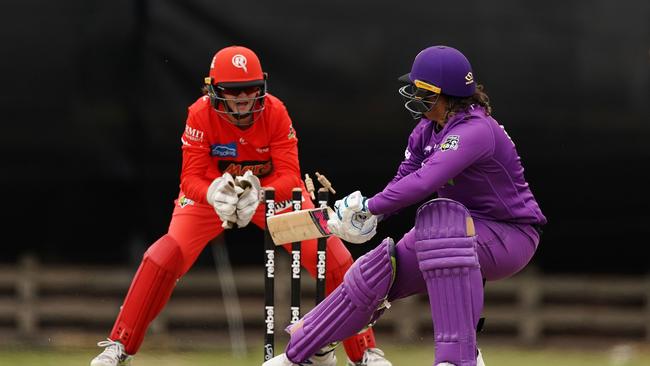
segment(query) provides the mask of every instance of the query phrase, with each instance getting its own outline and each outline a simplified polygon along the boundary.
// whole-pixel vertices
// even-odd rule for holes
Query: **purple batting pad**
[[[308,313],[297,323],[286,329],[292,335],[285,351],[289,360],[295,363],[303,362],[327,345],[347,338],[357,333],[369,323],[371,316],[382,303],[388,293],[394,277],[394,249],[395,245],[392,239],[386,238],[381,244],[357,260],[345,275],[343,283],[323,301]]]
[[[436,347],[435,356],[435,363],[448,362],[458,366],[476,366],[476,336],[475,331],[482,307],[483,297],[482,279],[476,249],[476,237],[470,214],[462,204],[449,199],[436,199],[426,203],[418,210],[415,227],[416,235],[416,249],[419,266],[427,286],[433,322]]]

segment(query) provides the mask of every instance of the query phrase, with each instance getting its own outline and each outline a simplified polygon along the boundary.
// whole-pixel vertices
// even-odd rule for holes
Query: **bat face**
[[[267,228],[275,244],[278,245],[329,236],[333,235],[327,226],[327,221],[334,211],[327,207],[325,208],[318,208],[291,212],[275,215],[267,218]]]

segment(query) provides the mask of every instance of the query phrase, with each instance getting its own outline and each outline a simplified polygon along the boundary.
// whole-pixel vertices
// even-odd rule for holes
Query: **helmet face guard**
[[[224,116],[226,120],[238,126],[246,126],[251,125],[258,119],[265,107],[264,102],[266,95],[266,80],[262,80],[243,83],[221,83],[214,85],[211,78],[205,78],[207,94],[215,111]],[[252,115],[252,118],[248,118]]]
[[[439,98],[440,94],[439,89],[433,85],[417,80],[415,80],[414,84],[408,84],[402,87],[398,90],[404,101],[404,106],[411,114],[413,118],[417,120],[423,117],[424,114],[432,110]]]

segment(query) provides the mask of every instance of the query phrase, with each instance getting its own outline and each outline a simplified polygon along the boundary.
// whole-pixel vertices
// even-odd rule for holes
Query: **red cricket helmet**
[[[256,54],[251,50],[245,47],[239,46],[231,46],[222,49],[215,54],[212,60],[210,67],[209,76],[213,85],[218,85],[231,88],[239,87],[260,86],[264,84],[266,77],[262,70],[261,64]]]
[[[229,46],[218,51],[214,56],[210,65],[209,76],[205,78],[205,83],[213,106],[217,112],[227,114],[233,117],[238,121],[242,120],[252,114],[258,113],[258,116],[253,118],[253,122],[259,115],[264,108],[264,99],[266,95],[266,84],[267,74],[263,72],[259,59],[253,51],[245,47],[239,46]],[[255,103],[250,111],[234,111],[229,108],[224,94],[232,94],[233,90],[243,90],[247,92],[256,88],[260,91],[251,99]]]

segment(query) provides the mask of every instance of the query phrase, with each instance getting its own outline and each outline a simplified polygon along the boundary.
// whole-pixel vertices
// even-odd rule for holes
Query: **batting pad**
[[[343,283],[325,299],[298,322],[286,329],[292,335],[286,350],[287,358],[294,363],[302,363],[322,348],[331,343],[340,341],[358,333],[362,329],[367,326],[372,315],[383,302],[391,286],[395,272],[394,263],[395,244],[391,238],[387,238],[380,245],[357,260],[345,275]]]
[[[483,304],[483,294],[482,281],[476,248],[476,238],[472,219],[466,208],[458,202],[446,199],[435,199],[422,206],[418,211],[416,219],[416,249],[419,266],[427,286],[433,322],[436,347],[434,364],[448,362],[457,365],[476,366],[476,337],[475,330]]]
[[[153,244],[147,251],[139,268],[134,277],[110,336],[111,340],[118,341],[124,345],[127,354],[134,354],[138,351],[150,322],[157,316],[169,299],[174,288],[181,271],[183,261],[181,252],[177,242],[170,235],[165,235]]]

